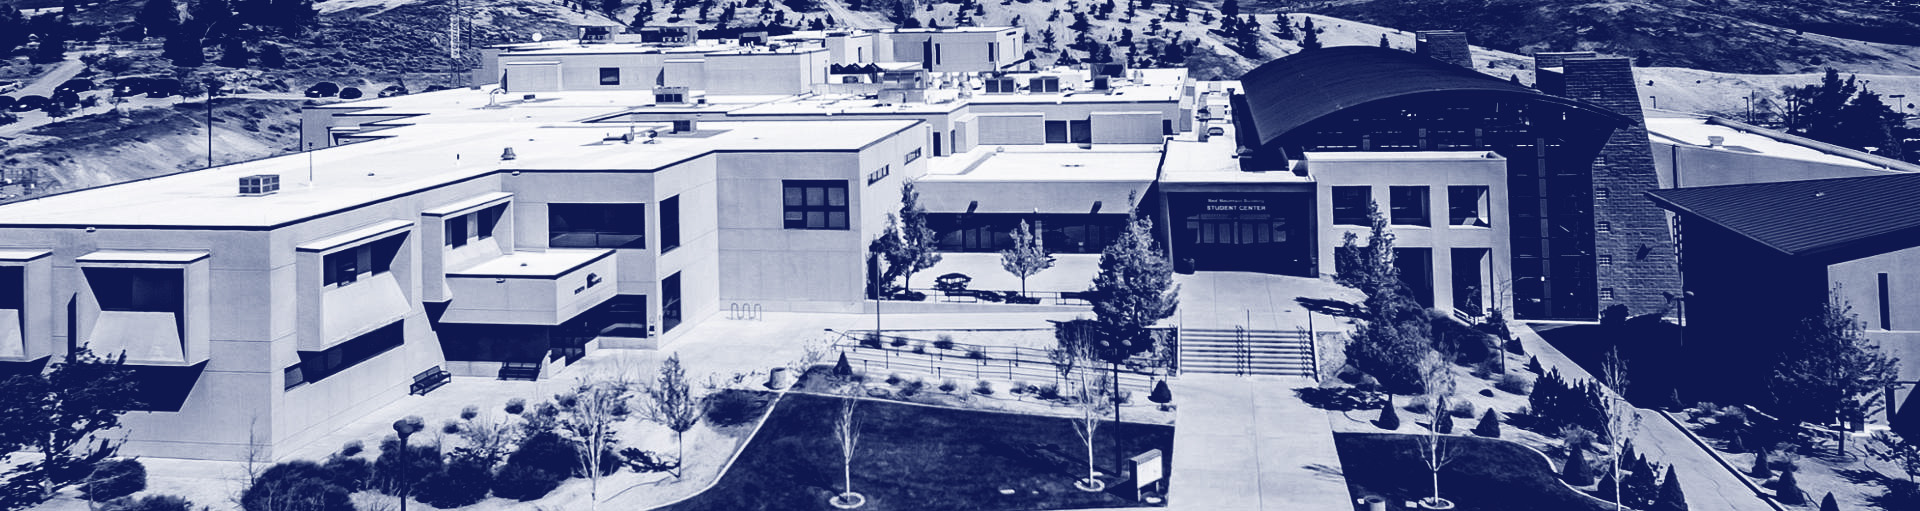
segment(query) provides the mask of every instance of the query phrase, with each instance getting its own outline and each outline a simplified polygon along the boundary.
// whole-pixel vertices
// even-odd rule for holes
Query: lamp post
[[[394,422],[392,426],[399,439],[400,447],[400,478],[398,482],[400,493],[400,510],[405,511],[407,507],[407,501],[410,488],[406,471],[408,462],[406,458],[408,451],[407,443],[410,436],[424,429],[424,420],[417,416],[408,416]]]
[[[206,114],[207,144],[207,167],[211,168],[214,164],[214,152],[213,148],[214,138],[213,113],[214,109],[214,101],[224,83],[217,78],[209,77],[204,80],[207,91]]]

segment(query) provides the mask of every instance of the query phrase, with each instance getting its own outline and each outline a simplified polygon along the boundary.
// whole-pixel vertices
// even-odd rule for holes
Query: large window
[[[342,250],[323,257],[324,284],[328,286],[342,286],[354,283],[361,279],[390,271],[392,260],[397,254],[402,237],[391,237],[356,247]]]
[[[1430,226],[1428,188],[1424,186],[1396,186],[1390,188],[1390,214],[1391,224],[1396,225]]]
[[[599,84],[610,86],[621,85],[619,68],[613,67],[603,67],[599,69]]]
[[[1424,308],[1434,308],[1434,286],[1431,248],[1394,248],[1394,265],[1399,274],[1401,282],[1406,285],[1416,302]]]
[[[1487,209],[1488,186],[1449,186],[1448,191],[1449,225],[1486,227],[1490,225]]]
[[[1371,200],[1371,187],[1363,186],[1335,186],[1331,188],[1332,196],[1332,220],[1335,225],[1349,225],[1366,226],[1371,224],[1368,215],[1369,204]]]
[[[472,231],[470,223],[470,219],[466,215],[445,220],[445,232],[446,244],[448,247],[457,248],[467,245],[469,241],[469,233]]]
[[[1125,227],[1126,215],[1118,214],[1081,215],[1077,214],[1044,214],[1040,215],[1000,213],[932,213],[928,215],[928,226],[936,231],[937,249],[946,252],[998,252],[1012,247],[1011,234],[1022,220],[1027,221],[1030,229],[1038,232],[1046,249],[1053,253],[1099,253],[1112,243]]]
[[[451,248],[462,247],[474,241],[491,239],[498,221],[504,214],[507,205],[502,204],[459,216],[445,219],[445,245]]]
[[[848,186],[846,181],[787,180],[783,182],[784,226],[790,229],[849,230]]]
[[[594,204],[555,203],[549,205],[548,217],[549,237],[549,246],[556,248],[644,248],[645,205],[640,203]]]
[[[183,311],[184,293],[184,272],[179,269],[114,268],[87,268],[85,275],[102,310],[111,311],[178,312]]]
[[[662,334],[676,327],[682,320],[681,277],[678,272],[663,279],[661,285],[662,293]]]
[[[668,252],[680,246],[680,214],[678,197],[674,196],[663,200],[659,203],[660,213],[660,244],[662,253]]]
[[[24,268],[17,266],[0,267],[0,309],[17,310],[23,309],[25,293]]]
[[[399,346],[404,342],[403,322],[395,322],[389,325],[357,337],[322,351],[298,351],[300,363],[287,367],[283,375],[286,379],[285,388],[290,389],[302,383],[319,381]]]

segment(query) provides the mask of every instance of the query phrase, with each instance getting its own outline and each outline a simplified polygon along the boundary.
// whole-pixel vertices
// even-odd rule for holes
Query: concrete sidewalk
[[[1653,410],[1637,410],[1641,418],[1641,429],[1633,441],[1637,451],[1646,455],[1651,462],[1673,466],[1681,475],[1680,480],[1690,511],[1774,511],[1772,507],[1743,483],[1738,476],[1728,471],[1688,438],[1684,432]],[[1526,352],[1538,358],[1543,368],[1556,369],[1570,381],[1592,380],[1591,374],[1547,342],[1534,330],[1522,323],[1512,323],[1512,332],[1521,340]]]
[[[1314,385],[1308,378],[1282,377],[1244,377],[1192,373],[1172,382],[1174,394],[1179,400],[1169,500],[1170,508],[1185,511],[1325,511],[1352,510],[1353,506],[1326,413],[1310,407],[1293,396],[1292,388]]]

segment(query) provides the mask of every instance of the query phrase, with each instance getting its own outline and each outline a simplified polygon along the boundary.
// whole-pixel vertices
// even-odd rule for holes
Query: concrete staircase
[[[1182,328],[1179,339],[1179,365],[1181,373],[1195,373],[1300,376],[1314,377],[1315,355],[1311,337],[1304,331]]]

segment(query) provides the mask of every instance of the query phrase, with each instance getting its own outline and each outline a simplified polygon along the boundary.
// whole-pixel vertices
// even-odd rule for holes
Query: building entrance
[[[1310,195],[1302,193],[1182,193],[1168,195],[1174,224],[1171,230],[1177,265],[1183,270],[1248,271],[1307,276],[1313,275]]]

